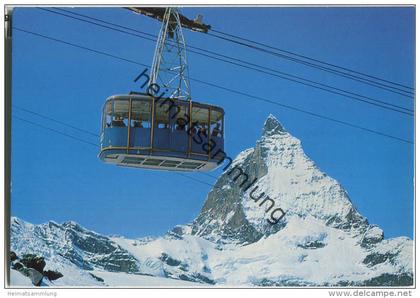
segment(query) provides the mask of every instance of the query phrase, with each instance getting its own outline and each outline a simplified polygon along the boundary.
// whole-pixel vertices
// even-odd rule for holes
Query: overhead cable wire
[[[372,133],[404,142],[410,144],[414,144],[412,141],[375,130],[371,129],[348,122],[337,119],[319,114],[306,110],[296,107],[280,103],[276,101],[259,96],[253,95],[236,90],[226,87],[196,79],[189,78],[193,81],[209,86],[223,90],[250,98],[254,99],[282,107],[302,113],[326,120],[341,124],[350,127],[355,128]]]
[[[179,175],[190,179],[199,183],[201,183],[207,185],[211,187],[213,187],[213,185],[209,183],[203,181],[189,176],[181,173],[176,173]]]
[[[311,80],[306,79],[302,77],[283,72],[246,61],[207,50],[195,47],[191,47],[220,57],[216,57],[193,50],[187,49],[189,52],[234,65],[261,73],[276,77],[321,90],[347,98],[385,109],[411,116],[413,116],[414,111],[411,109],[399,106],[391,103],[339,88]],[[39,9],[70,18],[74,19],[101,27],[137,37],[151,41],[156,43],[156,36],[141,31],[116,24],[93,18],[92,19],[119,27],[127,28],[132,31],[136,31],[149,36],[153,36],[153,38],[143,36],[133,33],[111,27],[68,15],[63,13],[43,8],[39,8]],[[86,18],[92,18],[89,16],[65,10],[62,11],[82,16]],[[225,59],[231,59],[232,61]]]
[[[99,148],[100,147],[99,145],[85,140],[74,136],[55,129],[32,121],[30,120],[25,119],[15,115],[12,115],[12,117],[19,120],[30,124],[36,126],[50,131],[67,137],[80,142]]]
[[[99,135],[90,131],[77,127],[67,123],[36,112],[35,112],[14,104],[12,104],[12,108],[34,115],[41,117],[53,122],[63,125],[78,131],[81,132],[97,137],[99,136]]]
[[[54,9],[68,13],[64,14],[58,12],[43,8],[39,8],[47,11],[69,17],[71,17],[66,14],[70,14],[79,16],[107,24],[113,26],[140,33],[156,39],[158,36],[143,31],[118,24],[114,23],[108,21],[72,11],[66,10],[67,9],[56,8]],[[351,77],[347,74],[343,74],[344,77],[347,77],[357,81],[389,91],[405,96],[410,98],[412,96],[378,86],[353,77]],[[189,45],[188,48],[196,49],[199,50],[214,54],[215,55],[227,57],[230,59],[237,60],[237,59],[211,51]],[[301,62],[303,65],[308,63],[304,61],[295,61],[296,62]],[[338,72],[335,70],[328,71],[332,73]],[[312,64],[308,66],[319,67],[316,65]],[[190,51],[199,55],[203,53],[199,53],[192,51]],[[412,93],[412,91],[400,90],[406,92]],[[294,61],[296,58],[285,57],[291,59]],[[74,18],[81,21],[86,21],[82,19]],[[328,69],[323,68],[321,69],[327,71]],[[258,67],[264,67],[263,65]],[[113,29],[108,27],[107,27],[109,29]],[[209,58],[214,58],[213,56]],[[90,22],[88,23],[95,24]],[[271,53],[274,54],[278,53]]]
[[[366,74],[352,70],[333,64],[332,64],[315,59],[288,51],[272,47],[268,45],[249,40],[244,38],[226,33],[213,29],[211,31],[233,37],[242,40],[260,45],[283,52],[297,56],[303,58],[327,65],[342,69],[347,71],[359,74],[376,79],[381,81],[386,82],[406,88],[413,89],[413,88],[386,80]],[[109,25],[114,26],[128,30],[138,32],[157,39],[157,36],[140,30],[117,24],[101,19],[90,16],[72,11],[66,9],[58,8],[54,9],[65,12],[69,14],[75,15],[101,22]],[[359,77],[349,76],[357,81],[362,82],[364,78],[357,78]],[[411,91],[396,89],[404,92],[413,93]],[[209,35],[216,37],[221,38],[221,37],[210,33]],[[204,50],[197,47],[189,46],[189,47],[197,49]],[[227,40],[236,43],[239,43],[233,40]],[[304,61],[294,61],[297,62],[306,62]],[[341,73],[344,75],[348,75],[350,74]],[[406,95],[400,93],[396,92],[397,94]],[[393,90],[385,89],[384,90],[392,91]],[[308,65],[311,66],[318,66],[316,65]],[[259,50],[263,49],[255,48]],[[377,82],[371,82],[377,84]],[[379,88],[379,86],[373,85]],[[392,86],[388,86],[388,87],[392,88]],[[277,53],[271,53],[274,54],[279,54]],[[326,68],[322,70],[327,70]],[[382,86],[387,87],[387,85]],[[47,11],[54,12],[49,10]],[[336,70],[333,72],[337,72]]]
[[[232,93],[241,95],[249,98],[279,106],[315,117],[337,123],[346,126],[354,128],[375,134],[385,137],[393,139],[406,143],[413,144],[413,141],[391,135],[375,130],[360,126],[355,124],[330,117],[319,114],[303,109],[293,106],[280,103],[271,99],[266,98],[246,93],[230,88],[226,87],[213,83],[189,77],[190,80]],[[12,27],[16,30],[29,34],[67,45],[94,53],[113,58],[114,59],[150,68],[150,65],[145,64],[134,60],[125,58],[112,54],[83,46],[65,41],[27,30],[16,27]]]
[[[211,29],[211,31],[228,36],[247,42],[252,44],[246,44],[242,42],[224,37],[216,35],[217,34],[208,33],[208,35],[241,45],[245,46],[261,51],[272,54],[279,57],[291,60],[298,63],[302,62],[306,65],[317,68],[327,71],[327,70],[332,71],[338,75],[343,75],[346,77],[359,81],[359,80],[368,82],[378,86],[375,87],[381,88],[379,86],[385,87],[392,88],[404,92],[413,94],[414,88],[409,86],[388,80],[375,76],[362,72],[357,71],[335,64],[316,59],[290,51],[271,46],[267,44],[262,43],[238,36],[220,31],[219,30]],[[329,67],[325,67],[302,60],[288,56],[279,53],[284,53],[322,64]],[[384,84],[358,76],[350,74],[348,72],[356,74],[386,83],[388,84]],[[270,51],[261,47],[252,46],[254,44],[268,48],[278,52]],[[389,84],[402,87],[409,90],[407,90],[391,86]],[[346,72],[339,71],[336,69],[340,69],[346,71]],[[392,90],[384,89],[390,91]]]

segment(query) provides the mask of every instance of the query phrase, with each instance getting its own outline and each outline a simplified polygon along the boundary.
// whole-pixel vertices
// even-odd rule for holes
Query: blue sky
[[[121,168],[101,163],[95,148],[14,118],[12,130],[12,214],[33,223],[72,220],[101,233],[133,237],[162,234],[176,225],[191,222],[199,212],[211,187],[173,173]],[[226,151],[231,157],[256,144],[266,117],[272,112],[289,132],[301,140],[305,152],[326,173],[340,182],[348,192],[357,209],[373,223],[382,226],[386,237],[413,236],[413,186],[414,168],[413,145],[344,126],[280,107],[191,82],[193,99],[223,106],[226,113]],[[415,8],[183,8],[183,13],[192,18],[199,13],[204,15],[204,21],[216,29],[404,84],[414,87],[414,32]],[[13,37],[13,104],[99,134],[102,103],[108,96],[140,89],[133,80],[144,68],[14,30]],[[414,137],[413,117],[393,112],[280,79],[195,55],[189,54],[190,77],[207,81],[355,124],[410,140]],[[152,61],[154,46],[152,42],[55,15],[35,8],[17,8],[14,13],[14,26],[148,64]],[[413,100],[408,98],[223,41],[200,33],[185,31],[185,38],[189,44],[246,60],[409,108],[413,108]],[[154,34],[158,33],[160,23],[120,8],[75,8],[74,11]],[[100,141],[96,138],[16,109],[14,115],[64,132],[94,143]],[[212,184],[215,179],[201,174],[186,174],[191,177]]]

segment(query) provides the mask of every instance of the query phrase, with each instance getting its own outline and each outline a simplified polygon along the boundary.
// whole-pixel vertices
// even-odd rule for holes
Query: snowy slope
[[[30,279],[19,272],[15,270],[11,270],[10,275],[10,282],[11,286],[16,287],[33,287],[33,285]]]
[[[105,286],[114,287],[185,287],[197,287],[201,285],[196,283],[181,280],[151,276],[135,274],[131,274],[122,272],[118,273],[114,272],[102,271],[98,271],[94,270],[93,274],[103,279]]]
[[[16,218],[12,219],[12,248],[17,254],[34,253],[45,257],[49,268],[62,272],[64,276],[50,284],[56,286],[274,286],[405,286],[413,284],[413,241],[406,237],[401,237],[384,240],[383,232],[378,226],[372,225],[356,210],[346,192],[338,182],[321,171],[305,154],[298,139],[290,135],[271,114],[264,124],[262,135],[255,147],[245,150],[236,157],[229,169],[222,174],[209,194],[199,215],[191,224],[177,226],[165,235],[157,238],[128,239],[121,237],[107,237],[88,230],[73,222],[59,224],[52,222],[41,225],[32,225]],[[243,170],[254,183],[247,191],[240,185],[244,175],[236,179],[229,171],[236,167]],[[280,207],[287,213],[277,224],[269,224],[271,210]],[[275,207],[249,197],[252,192],[253,198],[268,197],[273,200]]]
[[[188,268],[189,272],[201,272],[218,285],[313,285],[362,285],[369,281],[373,286],[376,278],[385,274],[408,277],[412,271],[412,241],[403,237],[384,241],[377,248],[365,249],[359,245],[359,238],[354,237],[345,231],[327,226],[320,220],[312,217],[302,218],[294,216],[286,227],[275,234],[265,237],[254,243],[245,246],[225,245],[222,249],[216,244],[197,236],[186,235],[181,238],[164,237],[145,243],[136,243],[135,241],[122,238],[113,238],[113,240],[143,262],[145,272],[156,275],[161,275],[165,264],[160,261],[160,256],[164,253],[172,259],[173,271],[175,275],[180,272],[179,267]],[[392,253],[397,255],[399,259],[389,260],[370,266],[366,262],[372,256]]]

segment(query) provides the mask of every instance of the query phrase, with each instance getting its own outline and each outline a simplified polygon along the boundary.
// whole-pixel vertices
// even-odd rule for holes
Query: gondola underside
[[[129,167],[161,170],[174,171],[179,171],[192,172],[190,171],[205,172],[211,170],[217,167],[218,163],[214,161],[200,160],[196,160],[174,157],[154,155],[145,155],[121,153],[112,153],[110,154],[103,154],[101,158],[105,163],[114,164],[124,167]]]

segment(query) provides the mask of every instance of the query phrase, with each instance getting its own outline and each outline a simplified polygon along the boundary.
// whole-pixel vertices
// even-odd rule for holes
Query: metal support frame
[[[190,87],[188,67],[186,52],[186,46],[182,30],[180,16],[177,8],[173,7],[167,7],[162,20],[162,25],[157,42],[154,55],[149,83],[149,87],[153,84],[157,84],[160,88],[161,92],[165,92],[171,98],[175,98],[185,100],[191,100],[191,96]]]

